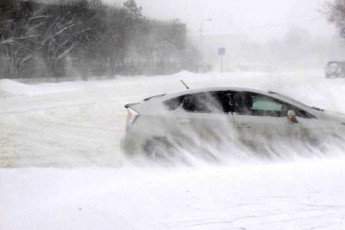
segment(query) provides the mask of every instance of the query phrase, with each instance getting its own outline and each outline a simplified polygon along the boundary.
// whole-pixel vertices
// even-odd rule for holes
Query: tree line
[[[54,3],[44,3],[33,0],[22,1],[0,0],[0,78],[31,78],[48,77],[59,78],[78,75],[85,79],[89,76],[119,75],[138,75],[169,74],[184,69],[194,71],[197,65],[197,52],[188,42],[186,32],[186,25],[177,20],[169,22],[149,19],[143,15],[142,8],[138,6],[134,0],[128,0],[120,5],[108,5],[99,0],[60,0]]]

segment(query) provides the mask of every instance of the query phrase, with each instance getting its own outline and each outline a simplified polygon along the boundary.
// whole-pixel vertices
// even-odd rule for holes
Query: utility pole
[[[200,65],[204,64],[203,63],[203,27],[205,22],[212,21],[212,19],[211,18],[207,18],[203,20],[202,21],[200,25]]]

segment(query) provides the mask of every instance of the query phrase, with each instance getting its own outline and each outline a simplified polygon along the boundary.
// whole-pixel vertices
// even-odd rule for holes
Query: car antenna
[[[183,80],[180,80],[182,83],[186,88],[186,89],[190,89],[189,88],[185,83]]]

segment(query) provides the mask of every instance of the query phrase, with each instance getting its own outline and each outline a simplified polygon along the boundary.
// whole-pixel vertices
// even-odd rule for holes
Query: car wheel
[[[158,160],[163,160],[165,161],[172,158],[176,155],[177,148],[176,147],[173,143],[172,141],[165,137],[152,137],[144,144],[143,149],[143,150],[145,154],[149,159]]]

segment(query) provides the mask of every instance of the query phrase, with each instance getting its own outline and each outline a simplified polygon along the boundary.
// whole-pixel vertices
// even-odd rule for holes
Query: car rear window
[[[233,111],[232,93],[225,91],[216,91],[214,92],[199,93],[193,94],[189,94],[170,99],[164,102],[164,106],[165,105],[169,111],[170,110],[182,109],[188,112],[211,113],[211,112],[222,113],[228,113]]]
[[[174,110],[178,109],[181,105],[184,99],[185,95],[184,95],[182,96],[181,96],[171,99],[168,100],[163,102],[163,103],[169,111],[170,110]]]

